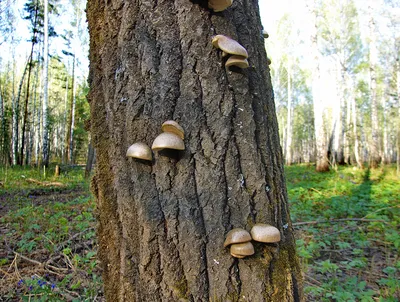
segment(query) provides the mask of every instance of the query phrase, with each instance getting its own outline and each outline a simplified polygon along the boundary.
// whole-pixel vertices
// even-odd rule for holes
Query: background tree
[[[92,183],[99,210],[99,256],[104,269],[105,295],[108,300],[153,301],[186,299],[196,301],[222,300],[277,301],[297,301],[301,299],[301,278],[295,254],[295,245],[288,211],[281,150],[271,84],[261,30],[257,1],[235,1],[231,8],[221,13],[213,13],[207,7],[206,1],[137,1],[123,2],[90,0],[87,9],[90,34],[90,84],[91,128],[97,159],[97,171]],[[257,244],[255,256],[239,261],[231,257],[223,245],[225,235],[233,227],[249,228],[256,222],[271,223],[280,229],[283,239],[277,246]],[[126,158],[126,150],[135,140],[150,143],[159,134],[161,123],[169,119],[177,120],[184,127],[186,151],[179,153],[156,153],[154,164],[146,164]],[[214,34],[225,34],[236,39],[248,49],[251,67],[247,70],[225,70],[221,53],[212,47],[211,39]]]

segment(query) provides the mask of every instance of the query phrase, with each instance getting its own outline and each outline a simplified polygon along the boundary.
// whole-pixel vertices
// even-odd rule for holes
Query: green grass
[[[303,165],[286,167],[286,173],[292,220],[297,231],[297,247],[305,278],[305,290],[308,301],[398,301],[400,297],[400,260],[399,256],[400,240],[399,228],[400,224],[400,182],[396,176],[394,166],[381,169],[360,171],[351,167],[341,167],[336,171],[319,174],[315,172],[313,167]],[[310,222],[310,224],[300,224],[296,226],[296,222]]]
[[[83,176],[84,171],[78,167],[66,171],[57,178],[53,177],[53,171],[49,170],[46,177],[41,170],[18,168],[1,169],[0,180],[3,185],[0,191],[0,200],[5,202],[1,209],[0,228],[1,239],[4,244],[4,248],[0,248],[0,296],[4,301],[72,301],[95,301],[97,296],[102,296],[102,284],[96,256],[95,219],[93,213],[95,206],[89,192],[89,183]]]
[[[316,173],[311,165],[285,167],[292,218],[296,232],[298,253],[305,277],[305,290],[308,301],[400,301],[400,233],[400,183],[393,166],[382,169],[360,171],[349,166],[327,173]],[[102,284],[96,254],[95,221],[94,215],[95,205],[89,193],[88,182],[83,176],[83,169],[77,167],[67,169],[56,179],[53,169],[49,169],[44,176],[43,170],[23,168],[0,168],[0,236],[5,248],[0,247],[0,297],[5,301],[98,301],[102,299]],[[28,179],[41,181],[35,184]]]

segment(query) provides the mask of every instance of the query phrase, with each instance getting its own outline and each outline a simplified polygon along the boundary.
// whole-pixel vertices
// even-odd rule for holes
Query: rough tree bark
[[[99,255],[103,268],[105,295],[108,301],[299,301],[302,297],[300,272],[295,253],[295,244],[289,216],[282,157],[272,90],[257,1],[237,0],[226,12],[214,13],[207,8],[207,1],[172,0],[110,1],[89,0],[87,8],[90,36],[90,94],[92,140],[96,150],[96,172],[92,182],[92,189],[97,201],[99,225]],[[235,227],[250,228],[256,222],[268,223],[277,226],[281,230],[282,240],[278,245],[255,244],[256,255],[240,260],[231,257],[223,245],[226,232]],[[178,121],[185,130],[185,152],[155,152],[153,164],[139,162],[125,156],[127,148],[135,141],[145,141],[149,146],[160,131],[161,124],[170,118]],[[251,67],[246,70],[225,71],[221,52],[212,47],[211,40],[214,34],[223,34],[234,38],[247,48]]]

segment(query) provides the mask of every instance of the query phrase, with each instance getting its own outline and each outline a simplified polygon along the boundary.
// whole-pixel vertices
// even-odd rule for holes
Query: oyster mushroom
[[[165,132],[173,133],[177,135],[183,140],[184,138],[184,129],[176,122],[172,120],[168,120],[162,124],[162,131]]]
[[[226,67],[235,66],[239,67],[240,68],[248,68],[249,66],[248,60],[244,57],[237,55],[231,55],[233,56],[229,57],[225,64]]]
[[[152,145],[151,149],[157,151],[163,149],[167,149],[184,150],[185,148],[183,140],[176,134],[169,132],[164,132],[157,136]]]
[[[254,254],[254,248],[251,242],[244,242],[246,243],[242,243],[232,244],[230,248],[230,252],[233,257],[239,258],[243,258]]]
[[[212,45],[217,48],[221,49],[224,53],[232,55],[236,55],[241,56],[245,58],[248,58],[248,54],[246,49],[240,44],[235,40],[223,35],[217,35],[213,37],[212,41]]]
[[[131,157],[145,160],[152,161],[152,152],[150,148],[145,143],[141,142],[139,142],[132,144],[128,149],[126,155],[127,157]]]
[[[275,243],[280,241],[281,239],[280,231],[275,227],[267,224],[266,224],[259,223],[254,225],[250,232],[253,239],[253,240],[266,243]]]
[[[215,12],[219,12],[224,10],[230,6],[232,5],[233,0],[209,0],[208,4],[209,8],[213,9]]]
[[[243,243],[251,241],[251,236],[249,232],[243,229],[239,228],[234,228],[227,233],[226,238],[224,243],[224,247],[225,247],[232,244],[239,243]]]

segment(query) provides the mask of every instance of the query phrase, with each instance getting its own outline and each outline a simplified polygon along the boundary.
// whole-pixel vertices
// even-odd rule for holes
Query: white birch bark
[[[44,0],[44,60],[43,83],[43,120],[42,153],[42,164],[47,167],[49,163],[49,140],[48,129],[49,125],[48,116],[48,56],[49,52],[48,37],[48,0]]]
[[[290,166],[293,162],[292,145],[292,98],[291,77],[291,62],[290,58],[288,58],[287,75],[287,103],[288,101],[287,110],[287,131],[286,152],[286,164]]]
[[[373,15],[374,8],[373,5],[374,0],[369,3],[369,11],[370,15],[369,26],[370,43],[369,44],[370,78],[371,111],[372,131],[372,137],[370,147],[370,164],[372,168],[377,168],[380,162],[379,149],[379,138],[380,140],[379,129],[378,109],[377,90],[376,73],[377,61],[376,34],[376,30],[375,21]]]

